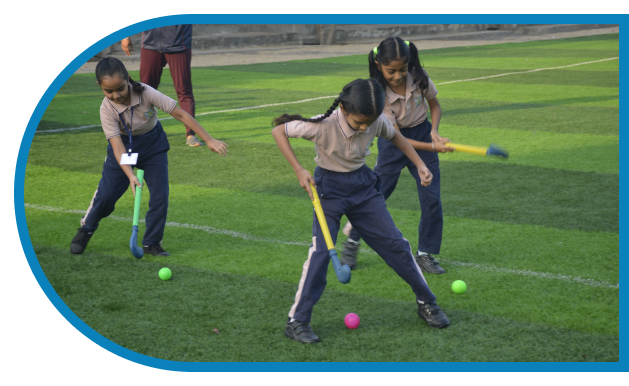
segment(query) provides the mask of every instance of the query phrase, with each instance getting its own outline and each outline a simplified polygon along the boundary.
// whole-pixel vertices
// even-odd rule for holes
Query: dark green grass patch
[[[92,253],[82,256],[73,256],[67,252],[36,246],[40,262],[52,285],[75,314],[103,336],[125,347],[148,356],[179,361],[371,361],[394,362],[455,361],[618,361],[618,337],[591,334],[489,316],[483,313],[446,308],[453,323],[447,330],[432,330],[419,320],[413,302],[392,301],[370,296],[352,295],[331,290],[326,291],[316,308],[312,325],[324,342],[314,346],[298,344],[283,336],[286,316],[295,288],[294,284],[239,275],[219,273],[168,263],[174,274],[170,281],[161,281],[156,274],[165,263],[140,261]],[[361,315],[361,326],[355,330],[347,330],[342,321],[348,309]],[[485,333],[491,325],[491,334]]]
[[[442,179],[442,199],[445,215],[458,217],[490,220],[501,222],[548,226],[560,229],[576,229],[590,231],[618,232],[619,228],[618,176],[592,173],[586,173],[493,163],[451,162],[442,162],[440,167]],[[386,203],[391,208],[420,211],[415,180],[404,170],[394,192]]]
[[[462,98],[449,98],[444,92],[444,97],[439,99],[443,109],[442,122],[446,124],[465,126],[495,128],[501,128],[509,130],[525,130],[537,132],[546,132],[609,135],[619,135],[619,109],[608,107],[588,106],[586,110],[582,106],[556,105],[551,102],[545,104],[541,101],[532,101],[524,103],[511,103],[502,101],[474,100],[474,94],[461,95]]]
[[[477,100],[481,100],[552,105],[587,106],[618,108],[618,89],[605,87],[565,86],[527,85],[515,84],[462,82],[460,83],[441,86],[441,93],[446,94],[449,98],[462,99],[469,99],[469,95]]]

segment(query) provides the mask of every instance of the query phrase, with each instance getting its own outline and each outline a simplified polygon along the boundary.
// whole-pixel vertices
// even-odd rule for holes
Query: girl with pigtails
[[[441,274],[446,272],[432,256],[439,253],[442,240],[443,220],[442,206],[440,196],[440,177],[438,152],[451,152],[455,148],[444,145],[450,140],[441,136],[438,131],[441,114],[441,107],[436,97],[437,89],[425,70],[421,66],[416,46],[411,42],[405,41],[398,37],[392,37],[384,40],[368,54],[370,77],[378,82],[386,92],[384,114],[397,132],[407,139],[433,175],[432,183],[428,186],[422,183],[421,174],[410,157],[388,141],[379,138],[377,143],[379,154],[374,170],[382,180],[381,191],[385,200],[394,192],[401,170],[406,167],[415,179],[421,208],[421,217],[418,230],[419,236],[415,259],[421,268],[430,273]],[[352,223],[351,218],[344,228],[343,233],[348,236],[342,252],[341,262],[353,269],[356,265],[356,257],[362,232]],[[428,108],[433,120],[432,124],[427,118]]]
[[[431,173],[410,144],[382,113],[385,105],[385,94],[379,82],[374,79],[358,79],[345,86],[339,96],[325,114],[308,119],[301,116],[285,114],[274,119],[272,133],[280,150],[292,167],[302,188],[313,198],[310,183],[316,186],[334,244],[339,230],[341,217],[345,215],[364,238],[365,242],[384,259],[387,264],[413,289],[418,306],[418,315],[432,328],[443,328],[449,325],[449,319],[436,303],[436,298],[428,286],[419,267],[413,257],[411,246],[395,225],[387,209],[384,197],[380,191],[380,177],[365,165],[365,159],[370,153],[370,146],[375,138],[389,142],[407,157],[414,166],[422,185],[429,187],[433,178]],[[330,260],[322,231],[313,210],[313,240],[302,273],[294,303],[289,312],[285,335],[294,340],[304,343],[320,342],[310,326],[312,309],[321,296],[326,285],[327,268]],[[315,142],[316,168],[313,176],[301,166],[292,149],[288,138],[301,138]]]

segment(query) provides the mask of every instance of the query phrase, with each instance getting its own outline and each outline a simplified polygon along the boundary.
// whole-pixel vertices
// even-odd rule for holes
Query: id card
[[[121,160],[120,164],[123,165],[136,165],[138,157],[138,153],[123,153],[121,156]]]

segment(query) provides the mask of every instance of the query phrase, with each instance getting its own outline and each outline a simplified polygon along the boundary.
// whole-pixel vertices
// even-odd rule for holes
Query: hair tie
[[[373,50],[374,56],[378,55],[377,54],[378,49],[376,46]]]
[[[410,45],[409,41],[405,41],[406,45],[410,47]]]

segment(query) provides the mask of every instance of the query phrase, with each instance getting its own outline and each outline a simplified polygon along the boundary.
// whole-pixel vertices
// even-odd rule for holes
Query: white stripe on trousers
[[[295,296],[295,302],[291,308],[288,315],[292,319],[295,313],[295,312],[300,300],[304,284],[307,276],[312,255],[316,250],[316,236],[313,235],[312,246],[309,250],[308,257],[303,266],[302,275],[299,284],[297,292]]]
[[[86,211],[85,215],[81,218],[80,223],[81,227],[85,226],[85,220],[87,217],[93,206],[95,198],[98,192],[98,188],[97,188],[92,199],[90,204],[87,210]]]

